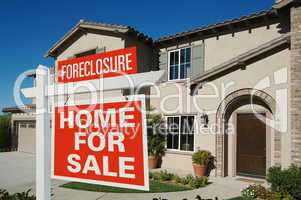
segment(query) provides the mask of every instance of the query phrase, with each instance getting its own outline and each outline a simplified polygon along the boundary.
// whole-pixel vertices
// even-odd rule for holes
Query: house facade
[[[192,153],[200,149],[211,151],[216,158],[216,169],[211,174],[218,176],[241,176],[264,177],[268,168],[275,165],[286,167],[292,164],[301,164],[301,86],[301,12],[300,1],[288,0],[276,1],[270,10],[200,28],[153,40],[149,37],[131,27],[118,25],[81,21],[67,33],[47,52],[46,56],[53,57],[56,63],[61,60],[135,46],[137,49],[138,73],[142,73],[161,70],[165,72],[160,82],[151,87],[137,88],[133,91],[128,89],[120,89],[105,91],[100,94],[106,97],[126,97],[134,92],[145,94],[147,98],[147,105],[163,116],[167,127],[166,143],[167,151],[162,160],[162,168],[192,173]],[[33,95],[32,105],[28,105],[23,108],[6,108],[2,111],[12,113],[13,143],[20,151],[35,153],[35,137],[35,100]],[[89,94],[84,93],[75,95],[75,100],[90,99]],[[56,82],[57,69],[53,69],[53,81]]]

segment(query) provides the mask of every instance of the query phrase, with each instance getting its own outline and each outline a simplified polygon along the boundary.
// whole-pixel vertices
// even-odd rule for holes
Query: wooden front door
[[[253,113],[245,113],[237,115],[237,174],[240,175],[259,177],[264,177],[266,173],[266,125],[258,119],[257,119]]]

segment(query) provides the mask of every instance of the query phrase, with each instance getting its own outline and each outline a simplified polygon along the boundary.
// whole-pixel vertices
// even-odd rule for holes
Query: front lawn
[[[116,193],[145,193],[147,192],[136,190],[126,189],[114,187],[98,185],[81,183],[74,182],[70,182],[61,186],[62,187],[71,189],[82,190],[99,192]],[[172,183],[165,183],[157,181],[151,180],[150,181],[150,191],[146,193],[171,192],[183,191],[192,190],[193,188],[186,186],[181,185]]]

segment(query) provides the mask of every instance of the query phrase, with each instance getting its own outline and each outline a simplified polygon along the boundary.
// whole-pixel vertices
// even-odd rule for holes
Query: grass
[[[138,190],[126,189],[114,187],[98,185],[82,183],[75,182],[71,182],[63,185],[61,187],[72,189],[80,190],[93,191],[97,192],[118,193],[153,193],[166,192],[170,192],[183,191],[192,190],[192,188],[191,187],[170,183],[164,183],[157,181],[150,180],[150,191],[147,192]]]

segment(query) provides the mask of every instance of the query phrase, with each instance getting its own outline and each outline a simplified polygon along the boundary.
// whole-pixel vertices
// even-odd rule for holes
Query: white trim
[[[91,80],[85,81],[81,81],[73,83],[69,83],[61,84],[63,83],[48,86],[47,96],[61,95],[68,94],[75,94],[91,92],[102,91],[116,90],[128,88],[145,87],[149,87],[153,86],[161,80],[166,71],[162,70],[160,71],[154,71],[121,76],[109,78]],[[35,98],[38,90],[34,87],[29,88],[25,88],[20,90],[26,98]]]
[[[98,100],[97,103],[121,102],[136,101],[141,101],[141,105],[142,123],[143,126],[142,131],[143,153],[143,157],[144,163],[143,162],[144,170],[144,186],[132,184],[116,183],[108,181],[101,181],[78,178],[54,175],[54,146],[55,136],[54,131],[56,129],[52,128],[52,144],[51,171],[51,177],[55,179],[63,180],[68,181],[74,181],[86,183],[97,184],[116,187],[133,189],[140,190],[149,191],[149,178],[148,157],[147,134],[146,114],[145,95],[137,95],[133,96],[128,96],[128,100],[125,99],[125,97],[116,97],[104,98],[103,101]],[[56,106],[66,106],[83,105],[90,103],[89,100],[83,100],[78,102],[67,101],[69,102],[65,105],[64,102],[57,102],[57,105],[53,105],[52,107],[53,112]],[[52,113],[52,123],[54,128],[55,111]]]

